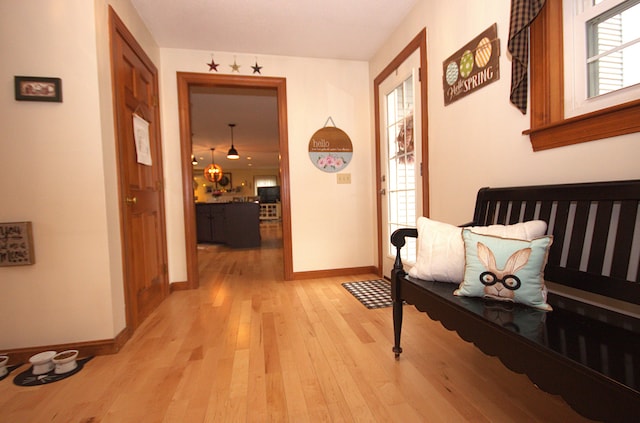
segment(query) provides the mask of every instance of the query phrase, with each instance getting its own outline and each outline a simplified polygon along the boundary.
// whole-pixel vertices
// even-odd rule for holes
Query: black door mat
[[[391,287],[390,283],[381,279],[373,280],[342,283],[342,286],[364,305],[369,309],[374,309],[388,307],[392,305],[391,292]]]
[[[0,377],[0,381],[4,379],[10,375],[12,371],[20,367],[24,363],[19,363],[21,364],[10,365],[12,366],[6,366],[7,370],[7,372],[5,375],[1,376]]]
[[[77,364],[76,368],[66,373],[58,374],[55,373],[55,369],[45,374],[35,375],[32,372],[33,367],[30,368],[18,374],[14,379],[14,384],[20,386],[36,386],[56,382],[69,377],[79,372],[87,362],[93,358],[93,356],[76,360]]]

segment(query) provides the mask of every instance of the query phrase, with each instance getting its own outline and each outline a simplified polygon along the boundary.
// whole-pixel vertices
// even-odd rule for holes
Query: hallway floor
[[[294,281],[282,281],[282,250],[279,245],[278,225],[265,226],[262,249],[234,250],[219,245],[198,247],[201,287],[196,290],[174,292],[155,310],[118,354],[93,358],[78,374],[62,381],[33,388],[17,387],[11,382],[14,376],[27,368],[26,364],[0,383],[0,422],[120,422],[355,422],[583,422],[562,400],[537,390],[526,377],[507,370],[497,359],[487,356],[412,307],[405,307],[404,353],[398,362],[391,351],[393,334],[390,308],[368,310],[341,286],[342,282],[376,278],[372,274]]]

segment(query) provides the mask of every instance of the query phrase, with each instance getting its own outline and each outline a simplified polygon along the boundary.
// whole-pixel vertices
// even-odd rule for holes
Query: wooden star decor
[[[234,57],[234,63],[232,65],[228,65],[231,67],[232,72],[240,72],[239,69],[241,65],[238,65],[236,62],[235,58]]]
[[[213,58],[212,58],[210,63],[206,64],[209,66],[209,70],[210,72],[214,70],[214,71],[218,72],[217,66],[218,68],[219,64],[216,64]]]
[[[257,60],[254,66],[252,66],[253,72],[254,75],[256,73],[261,74],[261,72],[262,66],[259,66]]]

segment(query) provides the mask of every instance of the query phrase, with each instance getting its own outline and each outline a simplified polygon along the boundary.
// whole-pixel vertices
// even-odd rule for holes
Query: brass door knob
[[[137,197],[127,197],[126,199],[126,203],[131,204],[136,204],[137,202]]]

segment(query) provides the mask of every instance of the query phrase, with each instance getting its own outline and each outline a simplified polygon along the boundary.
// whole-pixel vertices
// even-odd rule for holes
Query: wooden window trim
[[[636,100],[566,119],[564,117],[563,44],[562,32],[557,29],[563,27],[562,0],[547,0],[539,15],[530,26],[530,48],[531,120],[531,128],[522,134],[529,135],[534,151],[542,150],[633,133],[640,132],[640,100]]]

